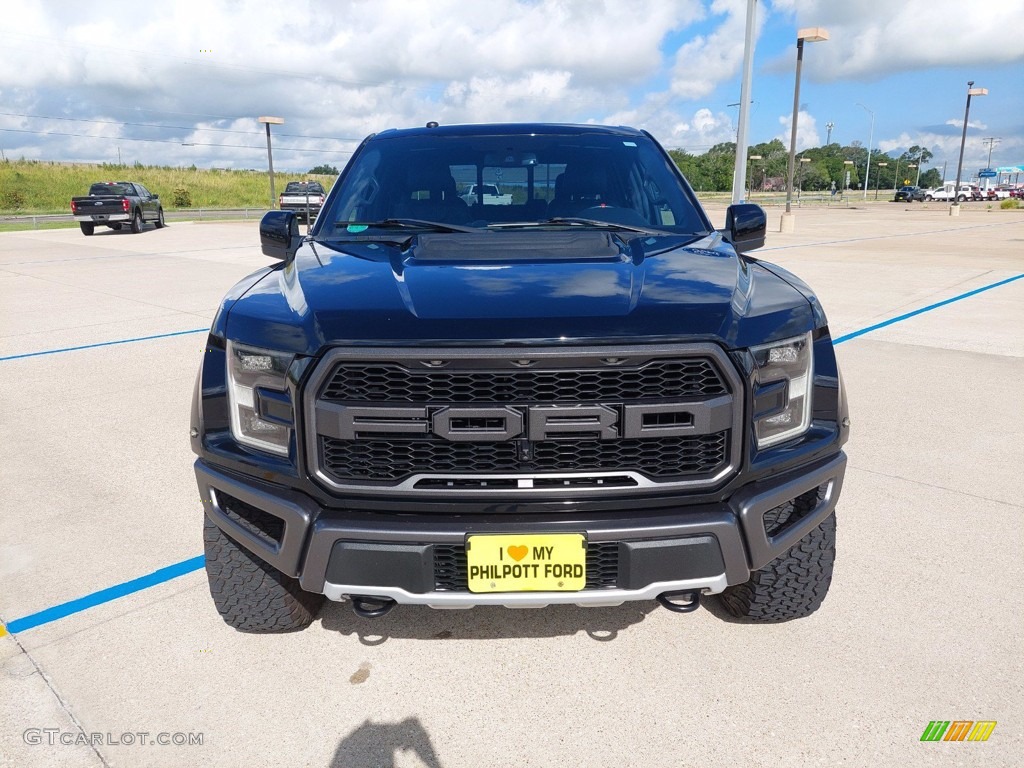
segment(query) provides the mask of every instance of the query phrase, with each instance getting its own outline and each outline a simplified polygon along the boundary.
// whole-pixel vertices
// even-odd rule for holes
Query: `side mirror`
[[[152,199],[159,199],[159,195],[154,193],[151,194]]]
[[[298,221],[295,213],[291,211],[271,211],[266,213],[262,219],[259,227],[262,252],[269,257],[286,261],[290,260],[298,249],[302,237],[299,231]]]
[[[767,219],[765,211],[759,206],[755,204],[734,204],[727,209],[726,222],[723,232],[724,237],[733,245],[737,253],[741,255],[764,246],[767,227]]]

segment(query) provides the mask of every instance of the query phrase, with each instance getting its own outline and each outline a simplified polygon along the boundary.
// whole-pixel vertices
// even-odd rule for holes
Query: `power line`
[[[0,128],[0,131],[48,136],[61,136],[85,138],[113,141],[132,141],[136,142],[174,144],[181,146],[195,146],[233,148],[241,148],[257,150],[262,150],[266,148],[258,145],[220,144],[216,143],[190,142],[184,143],[178,140],[133,138],[120,136],[103,136],[88,134],[52,131],[42,131],[23,129]],[[352,154],[353,150],[336,150],[289,147],[284,147],[274,144],[274,151],[283,151],[337,154]]]

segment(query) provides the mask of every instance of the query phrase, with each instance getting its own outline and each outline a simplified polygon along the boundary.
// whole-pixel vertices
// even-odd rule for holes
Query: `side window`
[[[150,197],[150,193],[146,188],[138,184],[134,184],[135,187],[141,197]]]

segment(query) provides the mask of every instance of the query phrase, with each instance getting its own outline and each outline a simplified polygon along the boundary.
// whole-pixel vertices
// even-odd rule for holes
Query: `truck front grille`
[[[728,432],[722,431],[711,435],[610,441],[540,441],[532,444],[533,459],[521,459],[517,443],[459,443],[436,440],[350,441],[322,437],[323,469],[340,480],[371,481],[399,481],[423,472],[442,473],[579,472],[598,470],[635,471],[654,478],[704,474],[722,466],[728,455]]]
[[[610,367],[572,370],[506,370],[466,371],[458,370],[418,371],[396,364],[339,363],[321,396],[323,400],[339,402],[357,401],[395,403],[553,403],[621,402],[648,399],[667,399],[694,396],[714,396],[728,393],[726,384],[708,359],[655,360],[635,368]]]
[[[709,487],[724,480],[738,466],[741,447],[742,385],[728,357],[715,345],[589,347],[570,350],[545,348],[428,349],[352,348],[332,350],[318,365],[305,389],[302,402],[307,415],[305,449],[313,473],[331,490],[412,495],[458,493],[474,497],[516,494],[611,493],[626,488],[650,491],[676,487]]]

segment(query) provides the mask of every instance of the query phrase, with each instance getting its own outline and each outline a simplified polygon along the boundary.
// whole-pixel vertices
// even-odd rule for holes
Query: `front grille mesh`
[[[655,478],[700,475],[715,470],[728,459],[728,432],[724,431],[702,436],[592,441],[549,440],[532,443],[532,459],[520,459],[516,442],[488,443],[463,443],[438,440],[368,440],[350,441],[321,437],[323,468],[340,480],[399,481],[417,473],[464,473],[634,471]]]
[[[451,545],[433,545],[434,557],[434,570],[435,590],[468,592],[466,551],[463,544]],[[619,542],[597,542],[588,544],[586,555],[586,580],[585,589],[606,589],[618,587],[619,555]]]
[[[392,402],[438,404],[486,403],[490,404],[571,402],[576,403],[675,398],[694,396],[708,397],[727,393],[726,384],[709,360],[696,358],[655,360],[639,367],[565,370],[413,371],[399,364],[347,362],[338,364],[331,378],[321,393],[321,399],[336,402]]]
[[[421,474],[425,476],[412,491],[446,490],[449,483],[474,481],[474,490],[493,494],[524,489],[569,491],[589,476],[610,479],[611,472],[621,474],[610,486],[634,487],[647,482],[710,482],[738,455],[737,436],[721,424],[715,433],[599,439],[597,431],[573,436],[548,432],[544,439],[527,439],[536,407],[544,405],[569,408],[594,404],[618,412],[616,428],[622,430],[629,404],[693,406],[697,413],[712,399],[730,395],[734,415],[743,407],[723,361],[715,352],[694,352],[683,348],[595,352],[575,357],[552,356],[550,349],[533,360],[512,357],[516,352],[481,351],[480,356],[410,357],[407,350],[396,350],[394,357],[371,359],[334,358],[314,384],[316,401],[362,410],[359,419],[386,421],[390,408],[416,408],[427,425],[441,408],[509,408],[520,413],[526,428],[510,440],[448,440],[421,427],[423,433],[403,433],[391,427],[343,438],[326,427],[308,442],[313,463],[329,483],[383,490]],[[501,429],[505,417],[491,414],[474,417],[472,413],[451,422],[452,428]],[[645,428],[661,426],[657,412],[643,414]],[[530,485],[492,475],[529,475],[535,483]],[[576,475],[575,485],[559,484],[559,476]],[[323,419],[333,418],[341,411],[325,409]]]

